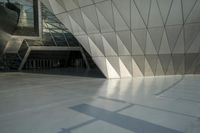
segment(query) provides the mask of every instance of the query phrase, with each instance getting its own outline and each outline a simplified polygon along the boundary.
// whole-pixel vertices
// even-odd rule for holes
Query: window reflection
[[[38,36],[38,11],[37,0],[0,0],[2,4],[2,2],[4,2],[6,7],[9,9],[13,10],[17,12],[19,17],[18,18],[17,22],[18,22],[16,26],[15,30],[13,34],[16,35],[34,36]]]

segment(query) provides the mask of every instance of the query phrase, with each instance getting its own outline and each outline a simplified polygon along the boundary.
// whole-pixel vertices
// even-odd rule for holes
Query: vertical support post
[[[90,67],[87,59],[82,48],[81,47],[80,51],[82,55],[83,59],[85,62],[87,70],[90,70]]]

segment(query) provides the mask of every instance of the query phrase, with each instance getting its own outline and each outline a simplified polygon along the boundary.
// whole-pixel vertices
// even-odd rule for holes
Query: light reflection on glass
[[[13,3],[21,10],[19,20],[18,27],[24,28],[22,27],[28,27],[33,28],[34,26],[34,21],[33,6],[33,1],[31,0],[10,0],[11,3]]]

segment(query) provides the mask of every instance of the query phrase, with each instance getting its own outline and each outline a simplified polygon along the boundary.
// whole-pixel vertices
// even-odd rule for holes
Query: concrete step
[[[9,40],[6,47],[5,54],[8,53],[18,53],[18,51],[23,41],[23,39],[19,38],[13,38]]]

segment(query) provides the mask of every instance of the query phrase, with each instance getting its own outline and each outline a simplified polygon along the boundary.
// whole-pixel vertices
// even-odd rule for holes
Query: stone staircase
[[[4,70],[6,68],[8,70],[17,70],[20,65],[22,59],[21,58],[18,53],[19,50],[21,46],[23,40],[19,38],[13,38],[9,40],[4,51],[2,59],[3,64],[1,65],[3,65],[2,69],[4,66]]]

